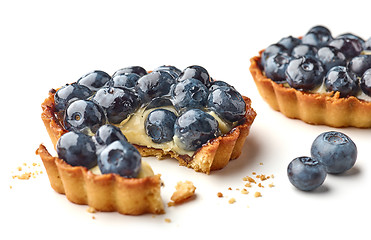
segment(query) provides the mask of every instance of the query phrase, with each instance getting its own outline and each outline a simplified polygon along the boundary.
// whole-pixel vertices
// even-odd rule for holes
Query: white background
[[[312,126],[297,120],[291,120],[272,110],[262,99],[258,93],[248,70],[250,64],[249,59],[262,49],[288,35],[300,36],[313,26],[319,24],[327,26],[335,36],[345,32],[353,32],[366,39],[371,36],[368,10],[371,4],[364,5],[366,1],[270,1],[103,1],[32,1],[1,1],[0,6],[1,114],[1,215],[1,238],[61,239],[84,239],[88,238],[125,239],[157,237],[155,239],[180,239],[198,236],[216,238],[307,239],[352,239],[370,236],[371,199],[370,195],[371,173],[370,151],[371,129],[338,129],[351,137],[358,146],[358,159],[354,168],[342,175],[329,175],[321,188],[309,193],[297,190],[290,184],[286,175],[287,165],[293,158],[309,154],[312,141],[321,133],[333,129],[326,126]],[[27,181],[12,179],[12,175],[18,174],[17,167],[25,163],[42,162],[34,153],[40,143],[45,143],[51,151],[51,144],[40,118],[40,104],[48,94],[48,90],[75,81],[84,74],[92,70],[103,70],[111,74],[119,68],[139,64],[148,70],[164,64],[176,66],[181,69],[195,64],[204,66],[213,78],[226,81],[233,85],[244,95],[249,96],[258,115],[253,125],[240,158],[231,162],[225,169],[207,175],[179,166],[175,160],[147,159],[156,173],[161,173],[165,186],[161,192],[166,205],[177,181],[192,180],[197,188],[195,199],[177,207],[166,208],[166,215],[127,216],[116,213],[87,213],[87,206],[74,205],[52,190],[45,173]],[[264,188],[256,187],[246,189],[251,192],[245,196],[235,189],[243,187],[243,176],[253,176],[252,171],[268,175],[274,174],[275,178],[263,182]],[[260,191],[263,197],[257,198],[253,196],[255,191]],[[233,205],[227,202],[232,196],[237,200]],[[225,198],[217,198],[217,192],[222,192]],[[268,184],[273,182],[275,187],[269,189]]]

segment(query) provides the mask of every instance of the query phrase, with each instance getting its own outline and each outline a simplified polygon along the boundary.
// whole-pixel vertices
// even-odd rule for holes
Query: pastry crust
[[[285,87],[281,84],[275,82],[265,76],[259,66],[262,50],[259,56],[256,56],[250,59],[250,71],[260,94],[263,98],[274,110],[282,112],[286,117],[299,119],[307,123],[318,125],[327,125],[333,127],[346,127],[371,128],[371,102],[364,101],[352,96],[345,98],[341,98],[339,92],[330,92],[321,94],[317,93],[308,93],[291,88]]]

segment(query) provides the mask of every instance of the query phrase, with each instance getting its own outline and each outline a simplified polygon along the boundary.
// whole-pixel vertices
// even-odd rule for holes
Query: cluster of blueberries
[[[134,66],[121,69],[117,71],[111,76],[103,71],[93,71],[81,77],[77,82],[63,86],[54,94],[55,109],[63,118],[64,127],[76,136],[67,141],[63,135],[57,145],[57,150],[60,158],[67,160],[69,154],[76,155],[77,148],[88,149],[87,151],[82,150],[80,155],[102,149],[99,138],[86,136],[97,134],[102,135],[102,131],[108,131],[106,135],[112,134],[113,130],[101,127],[107,124],[119,124],[141,108],[148,110],[153,109],[145,121],[145,131],[155,144],[171,141],[177,136],[177,145],[185,150],[195,151],[209,140],[221,134],[219,129],[218,122],[208,111],[214,111],[224,122],[233,123],[244,121],[246,112],[246,104],[240,93],[236,91],[234,87],[223,81],[213,81],[206,69],[200,66],[194,65],[188,67],[182,71],[173,66],[161,66],[149,73],[143,68],[139,66]],[[116,147],[112,149],[106,146],[98,155],[98,166],[100,156],[108,149],[113,152],[105,155],[109,158],[119,152]],[[172,106],[176,113],[160,107]],[[98,146],[94,151],[89,149],[94,149],[92,143]],[[79,160],[77,165],[85,165]],[[74,138],[82,138],[76,142]],[[86,159],[80,156],[75,158]],[[130,148],[131,153],[135,149]],[[87,168],[91,164],[85,164]],[[113,135],[117,136],[116,130]],[[109,159],[105,162],[113,161]],[[137,168],[128,168],[132,170]]]
[[[267,47],[262,54],[260,64],[267,77],[278,83],[288,83],[290,87],[303,91],[310,91],[324,84],[327,92],[338,91],[341,97],[356,96],[361,89],[366,95],[371,96],[371,55],[368,55],[368,51],[371,51],[371,37],[366,41],[360,37],[351,33],[342,34],[334,38],[329,29],[323,26],[315,26],[308,31],[301,39],[290,36],[283,38],[278,42]]]
[[[348,136],[343,133],[335,131],[321,133],[314,141],[311,147],[311,157],[304,156],[296,158],[289,163],[287,170],[288,178],[293,185],[297,188],[304,191],[310,191],[315,189],[322,185],[328,173],[335,174],[341,174],[353,167],[357,158],[357,148],[355,144]]]

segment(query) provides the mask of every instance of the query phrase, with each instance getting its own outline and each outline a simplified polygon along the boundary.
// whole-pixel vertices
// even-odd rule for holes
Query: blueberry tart
[[[198,66],[191,66],[182,71],[173,66],[162,66],[148,72],[143,67],[135,66],[120,69],[111,76],[102,71],[94,71],[85,75],[77,81],[66,85],[58,89],[52,89],[42,105],[42,120],[59,156],[53,157],[42,144],[37,150],[46,168],[51,185],[55,191],[66,195],[69,200],[75,203],[88,205],[100,211],[117,211],[124,214],[138,215],[145,213],[163,213],[164,209],[160,195],[161,179],[159,174],[154,174],[150,166],[141,159],[146,156],[155,156],[159,158],[171,157],[177,159],[180,165],[208,174],[212,171],[224,168],[230,160],[238,158],[256,114],[251,107],[251,99],[241,95],[234,87],[223,81],[214,81],[205,68]]]
[[[314,26],[302,37],[296,38],[291,36],[283,38],[260,52],[258,56],[251,58],[250,71],[260,94],[273,109],[282,112],[286,117],[299,119],[308,123],[318,125],[322,124],[334,127],[348,127],[371,128],[371,83],[370,79],[371,65],[370,39],[366,41],[356,35],[349,33],[333,37],[329,29],[323,26]]]

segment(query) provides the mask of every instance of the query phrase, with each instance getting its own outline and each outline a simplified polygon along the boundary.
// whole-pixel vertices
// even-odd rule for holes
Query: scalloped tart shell
[[[260,56],[256,56],[250,59],[250,71],[260,94],[263,98],[274,110],[279,111],[289,118],[299,119],[307,123],[317,125],[327,125],[333,127],[346,127],[369,128],[371,127],[371,102],[364,101],[352,96],[345,98],[341,98],[339,92],[330,92],[321,94],[317,93],[308,93],[297,90],[293,88],[284,87],[283,84],[279,84],[266,77],[261,70],[259,66],[262,50]]]
[[[73,167],[57,157],[52,157],[42,144],[36,152],[41,158],[45,167],[52,187],[56,192],[64,194],[71,202],[88,205],[99,211],[117,211],[123,214],[137,215],[145,213],[163,213],[164,209],[160,194],[161,180],[159,175],[143,178],[128,179],[114,174],[95,175],[84,167],[79,166]],[[251,101],[248,97],[243,97],[246,104],[246,120],[241,124],[233,128],[231,131],[224,135],[209,141],[196,151],[192,157],[181,155],[171,151],[166,153],[160,149],[149,148],[142,146],[134,145],[139,151],[142,156],[155,156],[159,158],[170,157],[177,159],[180,165],[189,167],[195,170],[209,174],[211,170],[216,170],[224,168],[230,160],[238,158],[240,155],[246,138],[249,133],[251,126],[256,116],[256,112],[251,107]],[[42,105],[42,112],[41,117],[52,142],[55,147],[60,136],[67,132],[59,120],[55,112],[54,103],[54,98],[55,90],[51,90],[48,97]]]

